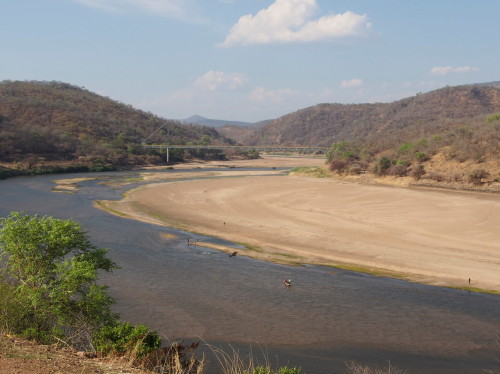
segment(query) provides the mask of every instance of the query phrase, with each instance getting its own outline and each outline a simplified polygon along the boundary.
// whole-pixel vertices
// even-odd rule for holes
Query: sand
[[[167,225],[214,236],[249,245],[249,250],[240,250],[239,254],[279,262],[320,264],[348,266],[353,265],[428,284],[463,287],[471,287],[500,292],[500,195],[422,190],[396,187],[350,183],[330,178],[319,178],[299,176],[240,176],[238,177],[183,181],[146,185],[131,191],[122,202],[100,202],[108,208],[134,218]],[[255,160],[254,164],[262,166],[267,162],[278,167],[287,164],[303,166],[323,165],[324,160],[316,160],[272,159],[267,161]]]

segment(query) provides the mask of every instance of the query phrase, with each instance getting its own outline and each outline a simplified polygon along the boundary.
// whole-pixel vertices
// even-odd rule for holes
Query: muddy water
[[[309,266],[293,267],[271,264],[239,256],[229,258],[226,254],[187,243],[187,239],[205,241],[222,242],[215,239],[113,216],[92,207],[92,200],[119,198],[129,187],[110,187],[94,181],[80,183],[80,190],[74,194],[53,193],[53,179],[71,178],[72,175],[12,179],[0,182],[0,215],[4,216],[13,210],[74,219],[82,223],[96,245],[109,248],[112,257],[122,269],[103,278],[118,301],[115,309],[126,320],[136,323],[145,323],[172,340],[203,340],[219,347],[228,343],[244,352],[251,347],[256,357],[261,350],[272,364],[301,366],[307,374],[345,373],[345,361],[356,360],[363,364],[384,367],[388,364],[407,369],[409,373],[481,373],[487,370],[500,373],[500,297],[426,286],[329,268]],[[98,174],[102,178],[131,178],[133,173]],[[292,278],[293,285],[289,288],[283,285],[284,278]],[[169,240],[163,234],[175,235]]]

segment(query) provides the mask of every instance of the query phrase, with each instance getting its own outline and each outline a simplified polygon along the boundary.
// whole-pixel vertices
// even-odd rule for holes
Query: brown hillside
[[[369,174],[399,183],[406,178],[403,183],[500,192],[500,96],[499,81],[488,84],[449,87],[386,104],[321,104],[286,115],[259,128],[231,133],[233,137],[244,144],[264,145],[317,146],[331,147],[327,157],[330,170],[342,176],[365,176]]]
[[[411,141],[462,126],[474,126],[488,115],[500,112],[500,90],[489,86],[471,85],[468,86],[449,87],[390,103],[366,104],[320,104],[283,116],[252,132],[244,134],[238,140],[243,144],[266,145],[305,145],[328,146],[335,142],[346,141],[371,144],[375,152],[391,148],[406,141]]]
[[[116,166],[125,165],[136,165],[165,162],[161,153],[143,149],[139,146],[145,141],[151,143],[183,144],[190,143],[197,144],[202,141],[213,144],[231,144],[230,140],[221,135],[214,129],[206,126],[182,124],[177,121],[167,120],[91,92],[83,88],[60,82],[16,81],[2,81],[0,85],[0,162],[5,165],[17,163],[24,169],[32,169],[37,165],[61,162],[68,162],[94,165],[98,163]],[[170,160],[181,160],[187,155],[183,152],[171,153]]]

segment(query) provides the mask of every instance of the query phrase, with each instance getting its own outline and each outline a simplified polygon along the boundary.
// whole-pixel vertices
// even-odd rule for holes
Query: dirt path
[[[123,363],[93,359],[78,356],[76,351],[65,349],[59,349],[52,346],[38,345],[23,339],[10,337],[4,334],[0,334],[0,374],[25,374],[29,373],[38,374],[94,374],[98,373],[105,374],[146,374],[145,372],[137,369],[127,367]]]

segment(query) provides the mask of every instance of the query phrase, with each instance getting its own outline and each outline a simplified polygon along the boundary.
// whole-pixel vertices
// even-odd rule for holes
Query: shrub
[[[490,175],[489,174],[486,170],[482,169],[477,169],[473,171],[468,175],[468,179],[469,183],[471,183],[475,185],[478,185],[482,184],[482,179],[486,178]]]
[[[494,114],[492,115],[488,117],[487,116],[487,121],[490,122],[492,122],[500,120],[500,114]]]
[[[345,171],[346,165],[347,167],[347,162],[343,160],[335,160],[331,162],[329,167],[331,171],[340,173]]]
[[[416,180],[418,180],[422,178],[425,173],[424,166],[422,165],[414,165],[411,169],[408,175]]]
[[[280,367],[277,371],[273,370],[269,367],[259,366],[257,366],[252,372],[247,374],[301,374],[303,369],[295,367],[291,368],[290,368],[286,366],[282,367]]]
[[[429,158],[427,154],[423,152],[418,151],[414,153],[414,158],[420,162],[423,162],[429,160]]]
[[[458,130],[460,137],[462,137],[464,139],[471,139],[473,133],[472,129],[467,126],[463,126],[458,129]]]
[[[348,170],[348,174],[354,175],[358,175],[362,173],[363,171],[361,165],[357,164],[353,164],[349,166],[347,172]]]
[[[195,358],[194,352],[197,348],[200,342],[194,342],[189,345],[185,345],[174,342],[164,347],[152,351],[148,354],[141,358],[132,355],[131,360],[136,367],[141,367],[149,372],[165,374],[199,374],[203,373],[205,364],[204,359],[199,360]]]
[[[426,148],[428,146],[428,142],[427,138],[424,138],[420,139],[417,143],[417,147],[420,148]]]
[[[327,161],[331,162],[335,160],[342,160],[347,161],[352,160],[359,159],[361,153],[365,153],[367,151],[349,142],[345,141],[340,141],[342,142],[333,143],[330,149],[327,153]]]
[[[111,164],[98,162],[93,164],[89,167],[89,171],[92,172],[99,172],[110,171],[114,171],[117,169]]]
[[[392,164],[392,160],[386,156],[383,156],[383,157],[379,159],[375,167],[374,168],[374,173],[377,175],[385,175]]]
[[[409,153],[413,151],[414,147],[413,143],[406,143],[402,145],[401,145],[399,149],[400,153],[404,154]]]
[[[405,166],[405,167],[409,165],[409,161],[403,160],[398,159],[397,161],[396,159],[395,165],[398,166]]]
[[[426,179],[429,179],[434,180],[438,182],[442,182],[445,179],[443,175],[439,173],[431,172],[433,173],[426,174]]]
[[[398,368],[394,367],[389,363],[387,369],[371,368],[367,366],[363,366],[356,362],[347,362],[346,365],[348,369],[350,374],[405,374],[407,370],[402,370]]]
[[[24,215],[13,211],[8,218],[0,218],[0,258],[2,262],[4,274],[2,292],[11,294],[11,298],[0,298],[0,308],[3,312],[0,321],[10,332],[46,343],[52,343],[63,337],[70,344],[79,348],[91,348],[91,336],[100,328],[115,321],[117,316],[111,312],[111,305],[114,301],[106,292],[107,288],[96,283],[99,270],[112,271],[117,266],[106,257],[107,249],[100,249],[92,245],[79,224],[71,220],[60,220],[55,218]]]
[[[392,176],[396,176],[401,177],[406,176],[407,172],[407,167],[403,165],[393,165],[395,166],[391,166],[387,171],[387,174]]]
[[[289,368],[285,366],[286,367],[282,367],[278,370],[278,374],[300,374],[302,373],[302,369],[299,367],[298,369],[297,367]]]
[[[161,341],[156,331],[150,331],[146,326],[141,324],[134,326],[127,322],[122,322],[112,326],[105,326],[94,336],[94,344],[97,351],[106,354],[112,353],[119,354],[124,354],[128,352],[134,352],[140,358],[159,348]]]
[[[433,142],[437,143],[441,143],[443,139],[442,140],[442,136],[437,134],[438,135],[434,135],[432,138]]]
[[[379,160],[379,165],[382,170],[386,170],[387,169],[391,166],[392,162],[391,159],[385,156]]]

